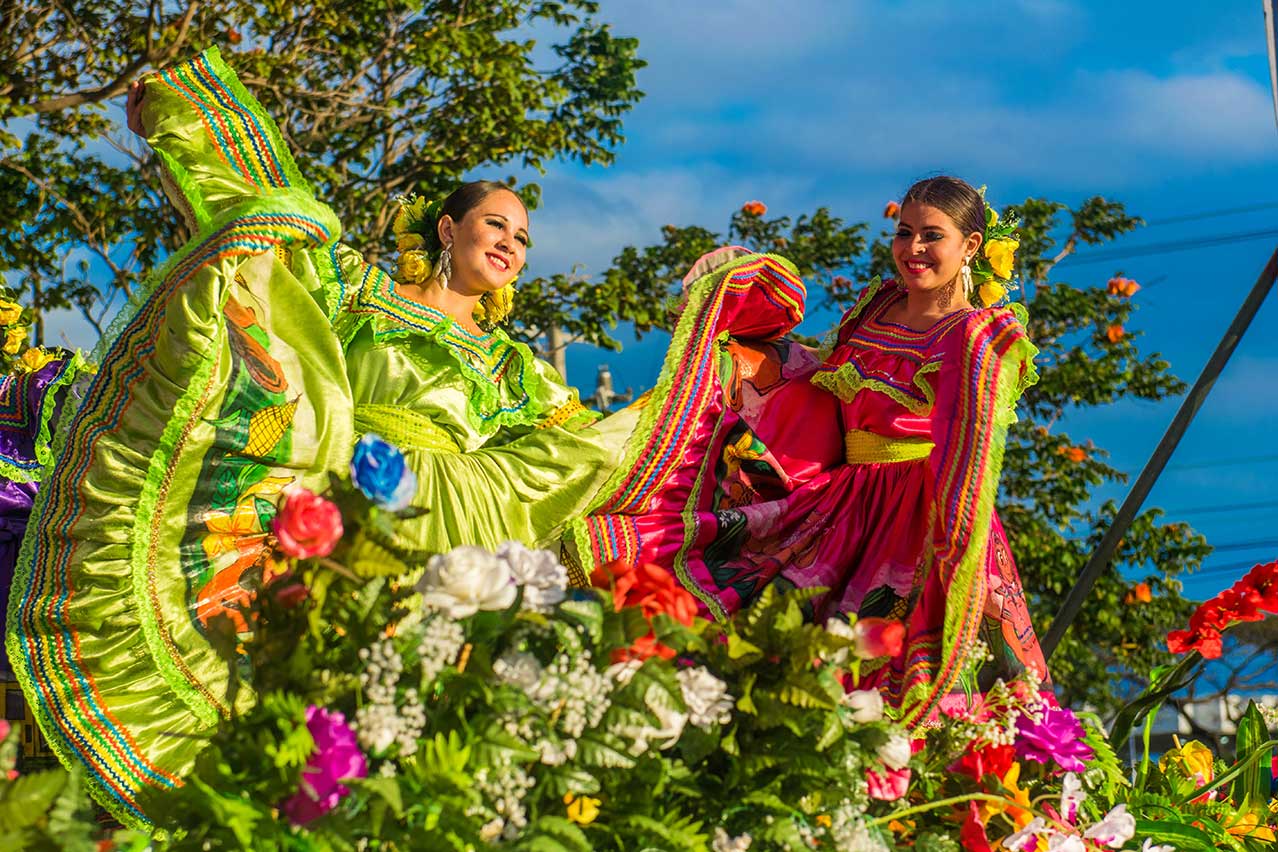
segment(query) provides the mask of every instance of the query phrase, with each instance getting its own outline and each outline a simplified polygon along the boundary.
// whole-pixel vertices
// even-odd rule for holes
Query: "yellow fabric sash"
[[[930,454],[934,447],[932,442],[922,438],[890,438],[866,431],[853,429],[845,433],[845,459],[850,464],[896,463],[924,459]]]
[[[461,448],[447,431],[419,412],[398,406],[360,403],[354,406],[354,424],[356,435],[374,433],[404,451],[410,450],[460,453]]]

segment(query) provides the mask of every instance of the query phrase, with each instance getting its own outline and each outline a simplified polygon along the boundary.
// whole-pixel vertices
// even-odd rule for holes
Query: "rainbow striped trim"
[[[685,456],[698,421],[697,415],[706,410],[715,394],[720,393],[717,375],[720,336],[726,333],[720,323],[727,303],[755,291],[790,316],[796,325],[801,319],[806,291],[800,278],[787,261],[772,255],[761,255],[740,264],[725,272],[722,282],[684,310],[675,333],[681,357],[667,357],[666,365],[672,372],[659,380],[654,399],[661,399],[660,406],[650,402],[643,414],[643,422],[635,432],[643,445],[627,449],[626,458],[635,462],[623,466],[605,490],[610,496],[597,509],[604,513],[643,513],[653,496],[659,492]]]
[[[700,455],[690,448],[695,433],[708,416],[715,418],[716,435],[723,418],[722,391],[718,371],[722,344],[737,326],[745,326],[762,338],[779,336],[802,320],[806,290],[791,262],[776,255],[749,255],[698,280],[688,290],[688,299],[675,330],[658,382],[649,395],[617,468],[593,500],[588,516],[570,522],[568,530],[587,577],[598,567],[620,559],[632,563],[639,558],[642,541],[634,516],[645,513],[661,497],[674,474]],[[676,570],[685,586],[718,613],[722,608],[689,577],[685,566],[678,564]],[[684,554],[696,530],[685,527]],[[687,518],[690,505],[667,507]],[[696,503],[701,492],[694,486],[685,502]],[[760,311],[759,298],[771,308]]]
[[[259,104],[242,86],[222,61],[217,49],[213,48],[193,59],[157,73],[159,83],[184,100],[194,115],[200,116],[211,149],[224,165],[247,184],[246,194],[257,194],[256,191],[294,186],[309,192],[275,126],[264,114]]]
[[[39,480],[43,469],[52,459],[49,436],[50,425],[59,397],[57,392],[83,372],[92,372],[78,352],[57,363],[53,374],[45,376],[45,370],[11,374],[0,383],[0,431],[16,434],[16,440],[8,442],[15,447],[13,453],[0,453],[0,475],[14,482],[34,482]],[[33,410],[30,399],[33,393],[39,394],[39,407]],[[31,454],[26,456],[19,448],[30,442]],[[45,384],[39,386],[43,375]]]
[[[1015,314],[1006,308],[971,312],[962,335],[956,335],[958,379],[945,385],[953,388],[937,406],[955,412],[943,434],[937,434],[937,487],[929,524],[931,531],[927,571],[933,572],[945,591],[944,632],[929,631],[911,636],[903,682],[904,721],[908,724],[927,718],[941,697],[954,689],[968,664],[980,630],[984,603],[988,593],[985,558],[1000,474],[1010,410],[1023,388],[1036,351]]]
[[[111,811],[130,824],[146,823],[138,798],[145,789],[181,784],[176,770],[153,762],[132,733],[127,707],[129,696],[102,694],[94,678],[94,660],[82,657],[79,636],[97,626],[77,623],[77,524],[101,511],[78,486],[97,458],[124,419],[162,338],[163,319],[175,297],[201,272],[226,261],[257,255],[291,243],[315,246],[330,240],[333,231],[317,217],[281,212],[259,212],[238,216],[169,260],[106,349],[101,369],[58,440],[63,452],[57,469],[39,493],[19,566],[10,607],[9,651],[44,734],[64,762],[79,761],[89,769],[89,784]],[[138,588],[136,604],[145,632],[164,635],[150,595]],[[183,685],[169,682],[176,695],[164,713],[184,704]],[[181,660],[155,660],[159,671],[181,670]]]

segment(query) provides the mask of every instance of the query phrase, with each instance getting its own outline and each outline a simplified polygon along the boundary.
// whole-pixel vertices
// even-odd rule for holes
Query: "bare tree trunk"
[[[567,383],[566,356],[566,344],[562,330],[557,326],[552,326],[548,331],[548,360]]]

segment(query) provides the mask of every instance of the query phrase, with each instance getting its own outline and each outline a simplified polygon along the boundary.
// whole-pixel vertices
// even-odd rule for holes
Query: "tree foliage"
[[[0,10],[0,199],[12,218],[0,241],[0,269],[36,310],[75,306],[99,324],[115,300],[185,237],[166,208],[145,149],[121,130],[119,105],[131,79],[215,43],[278,122],[304,173],[349,229],[345,238],[376,261],[388,230],[392,197],[412,190],[437,196],[474,169],[541,166],[557,157],[608,164],[622,139],[621,118],[638,99],[636,41],[612,35],[590,0],[426,0],[211,3],[91,1],[74,6],[17,0]],[[1001,509],[1042,632],[1114,514],[1112,504],[1097,506],[1091,496],[1101,484],[1126,480],[1093,442],[1072,438],[1064,427],[1073,413],[1126,400],[1160,401],[1184,390],[1162,357],[1138,349],[1139,332],[1129,327],[1139,300],[1094,281],[1062,281],[1055,266],[1081,246],[1099,245],[1141,225],[1120,204],[1097,196],[1076,207],[1033,197],[1007,210],[1022,219],[1018,266],[1043,380],[1027,392],[1008,443]],[[791,219],[752,201],[733,214],[723,234],[700,225],[664,227],[653,245],[624,247],[599,277],[564,272],[523,282],[514,334],[548,349],[579,341],[620,350],[612,332],[618,322],[630,321],[638,334],[668,324],[672,285],[699,255],[725,241],[782,253],[794,261],[809,284],[810,302],[847,307],[866,276],[891,272],[891,254],[863,223],[848,223],[825,208]],[[1052,663],[1066,699],[1108,708],[1165,658],[1161,637],[1188,614],[1177,577],[1209,552],[1203,538],[1152,509],[1140,515]],[[1132,594],[1134,572],[1144,578],[1151,600]],[[535,205],[537,186],[519,187]],[[532,34],[555,41],[542,47]]]
[[[144,73],[212,45],[220,46],[243,81],[277,121],[305,176],[347,227],[346,239],[376,261],[390,227],[392,197],[413,191],[435,196],[451,188],[469,170],[511,167],[539,169],[556,157],[608,164],[621,137],[621,118],[642,95],[635,83],[637,41],[616,36],[594,18],[598,4],[589,0],[370,0],[366,2],[129,2],[98,0],[70,5],[15,0],[0,13],[0,201],[15,217],[0,244],[0,271],[19,279],[36,311],[75,306],[99,326],[117,296],[130,294],[140,276],[186,237],[158,194],[159,181],[143,146],[123,132],[120,107],[129,83]],[[529,183],[521,193],[534,206],[540,190]],[[532,36],[544,34],[554,43],[544,46]]]

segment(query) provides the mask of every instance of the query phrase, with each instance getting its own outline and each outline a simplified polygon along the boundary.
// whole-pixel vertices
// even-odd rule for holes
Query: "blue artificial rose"
[[[357,487],[378,506],[393,511],[404,509],[409,505],[416,491],[416,477],[407,467],[402,452],[379,436],[370,433],[363,436],[356,445],[350,464],[351,477]]]

